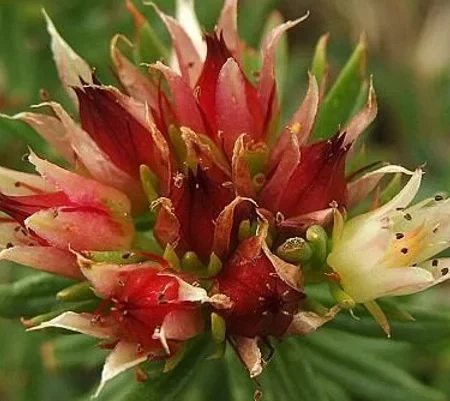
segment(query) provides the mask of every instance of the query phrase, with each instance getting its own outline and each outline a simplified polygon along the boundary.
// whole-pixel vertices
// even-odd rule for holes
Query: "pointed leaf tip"
[[[47,30],[51,37],[51,48],[57,68],[60,79],[66,91],[76,105],[79,105],[72,87],[82,86],[83,82],[90,84],[93,84],[92,70],[88,64],[76,53],[60,35],[45,9],[41,9],[47,25]]]

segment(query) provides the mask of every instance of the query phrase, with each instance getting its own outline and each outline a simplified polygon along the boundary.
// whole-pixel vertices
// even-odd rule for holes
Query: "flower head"
[[[11,192],[5,185],[6,193],[0,191],[0,210],[8,216],[4,218],[1,224],[6,249],[0,253],[0,258],[10,260],[40,269],[73,277],[79,277],[80,273],[70,249],[78,251],[85,250],[120,250],[129,248],[134,238],[134,229],[130,217],[130,205],[126,196],[114,189],[61,168],[31,154],[29,158],[43,178],[16,172],[3,170],[3,175],[15,180],[13,186],[19,190]]]
[[[30,330],[36,330],[51,327],[57,327],[79,332],[101,339],[104,347],[113,349],[107,359],[102,374],[102,381],[97,393],[100,392],[105,383],[123,371],[148,360],[165,359],[176,353],[178,344],[195,336],[203,331],[203,320],[199,305],[208,299],[206,291],[202,288],[193,286],[166,268],[167,263],[146,262],[124,266],[105,264],[93,264],[81,257],[82,272],[90,282],[97,295],[104,299],[98,311],[93,313],[81,313],[67,312]]]
[[[408,183],[399,194],[386,204],[379,208],[350,220],[340,229],[335,230],[333,238],[333,248],[328,257],[328,263],[339,276],[342,288],[356,303],[367,303],[381,297],[405,295],[419,292],[450,278],[448,259],[431,259],[437,254],[449,247],[448,239],[450,227],[450,202],[439,195],[409,207],[420,186],[422,171],[419,169],[412,173],[405,172],[412,175]]]

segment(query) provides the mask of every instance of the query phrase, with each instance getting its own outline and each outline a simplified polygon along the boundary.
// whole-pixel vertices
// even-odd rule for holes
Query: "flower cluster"
[[[192,0],[178,0],[178,20],[155,8],[172,37],[173,49],[169,64],[159,61],[144,70],[130,61],[118,47],[124,37],[115,36],[110,49],[122,90],[101,84],[87,63],[76,54],[60,36],[46,14],[55,60],[61,80],[80,115],[76,121],[56,102],[41,104],[52,113],[27,112],[14,116],[30,125],[56,149],[65,167],[60,167],[31,153],[29,157],[39,176],[0,168],[0,258],[88,283],[99,302],[96,311],[67,312],[33,326],[32,330],[58,326],[102,339],[101,345],[112,350],[104,366],[100,390],[106,382],[124,370],[150,360],[168,360],[177,355],[186,341],[201,333],[210,332],[222,351],[226,343],[231,344],[253,378],[261,373],[266,364],[259,346],[273,338],[308,334],[334,318],[339,311],[363,303],[389,334],[389,323],[375,299],[418,292],[450,277],[448,259],[431,259],[450,245],[450,202],[439,196],[409,207],[420,186],[422,170],[411,171],[389,164],[371,172],[369,167],[350,175],[347,160],[355,157],[356,141],[377,115],[377,105],[372,82],[368,83],[367,100],[352,117],[317,138],[312,134],[326,96],[326,80],[309,73],[308,88],[303,101],[286,125],[280,125],[280,102],[275,69],[277,43],[285,32],[304,20],[289,21],[271,30],[263,44],[257,77],[250,75],[245,61],[256,54],[239,37],[237,29],[237,0],[226,0],[215,31],[203,35],[196,18]],[[369,195],[388,174],[412,176],[406,186],[382,206],[376,194],[374,209],[345,221],[347,212]],[[329,309],[315,308],[306,295],[310,276],[330,287],[337,304]],[[130,2],[126,3],[140,31],[149,23]]]

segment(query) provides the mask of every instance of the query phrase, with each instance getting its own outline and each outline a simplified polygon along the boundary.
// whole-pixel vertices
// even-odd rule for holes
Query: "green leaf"
[[[346,123],[352,112],[358,99],[366,73],[366,58],[367,46],[365,37],[362,36],[352,55],[336,80],[334,84],[327,94],[320,109],[313,135],[314,139],[324,139],[333,135],[338,128]]]
[[[35,315],[47,311],[56,304],[55,294],[60,290],[70,285],[73,281],[63,278],[44,273],[38,273],[26,277],[11,284],[4,284],[0,285],[0,316],[11,318],[25,316]]]
[[[92,368],[96,368],[102,365],[107,354],[105,350],[100,349],[97,344],[99,340],[82,334],[74,334],[72,335],[62,335],[51,341],[44,343],[43,350],[44,363],[49,367],[53,369],[65,369],[75,367]]]
[[[422,384],[402,369],[376,355],[370,348],[374,340],[369,340],[327,328],[305,337],[295,343],[309,356],[311,362],[318,372],[339,383],[352,394],[365,400],[376,401],[388,397],[389,401],[445,401],[445,395]],[[354,341],[358,340],[358,346]],[[291,347],[295,350],[295,344]]]
[[[295,351],[295,364],[289,363],[290,359],[291,349],[287,345],[278,347],[277,352],[270,364],[272,364],[268,370],[268,375],[274,376],[274,379],[282,383],[283,391],[287,394],[283,397],[279,399],[297,401],[297,400],[308,401],[328,401],[329,399],[323,388],[307,354],[298,349]]]
[[[316,46],[312,64],[311,69],[312,74],[315,76],[320,88],[326,77],[328,68],[327,53],[327,46],[329,38],[329,34],[324,34],[326,35],[321,36]]]

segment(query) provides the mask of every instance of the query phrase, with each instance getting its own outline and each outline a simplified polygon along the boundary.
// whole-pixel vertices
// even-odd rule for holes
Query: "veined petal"
[[[174,104],[174,110],[180,126],[184,126],[188,127],[197,133],[207,134],[207,132],[195,98],[192,90],[187,83],[183,80],[181,76],[165,65],[159,62],[158,62],[150,67],[161,72],[165,77],[169,85],[170,91],[172,95]]]
[[[24,196],[40,194],[41,193],[54,191],[54,187],[49,183],[45,182],[40,176],[34,174],[30,174],[8,169],[0,166],[0,192],[1,192],[7,195],[16,196]]]
[[[111,42],[110,50],[111,52],[111,58],[115,66],[119,80],[129,94],[135,99],[141,102],[148,104],[151,109],[156,110],[158,109],[158,89],[151,79],[143,74],[139,69],[122,54],[118,48],[118,43],[119,39],[126,40],[122,35],[115,35]]]
[[[88,64],[79,56],[72,49],[63,39],[59,34],[50,18],[43,9],[43,13],[47,24],[47,29],[52,39],[51,46],[53,54],[60,78],[67,92],[77,106],[77,100],[72,88],[73,87],[77,87],[82,85],[83,81],[86,83],[93,83],[92,76],[92,71]]]
[[[23,246],[19,245],[4,250],[0,252],[0,260],[8,260],[25,266],[55,274],[62,275],[70,278],[81,279],[82,276],[74,255],[67,250],[63,250],[47,246]]]
[[[307,19],[309,15],[309,13],[304,16],[294,21],[289,21],[273,29],[266,38],[263,47],[263,62],[258,89],[258,95],[260,103],[263,109],[262,111],[264,116],[266,115],[272,107],[271,103],[271,99],[277,97],[276,91],[275,68],[275,62],[276,46],[283,33]]]
[[[235,140],[242,134],[247,133],[251,139],[260,140],[263,118],[256,96],[255,90],[246,78],[235,60],[231,58],[223,65],[217,81],[216,102],[217,127],[219,131],[219,137],[226,153],[231,160]]]
[[[123,341],[120,341],[107,358],[102,372],[101,383],[96,392],[94,397],[98,396],[104,387],[106,383],[121,373],[146,361],[148,356],[145,354],[137,352],[137,344]]]
[[[267,182],[263,188],[259,197],[260,205],[275,213],[280,210],[280,202],[294,172],[301,160],[300,150],[297,136],[293,133],[290,133],[289,137],[289,141],[284,150],[278,164],[272,166],[273,170],[269,176]]]
[[[94,250],[101,251],[129,249],[134,238],[134,227],[131,220],[123,218],[114,219],[105,212],[90,208],[74,207],[71,208],[62,207],[40,211],[34,214],[25,220],[25,226],[52,245],[62,249],[67,249],[70,247],[75,250]]]
[[[91,324],[95,319],[95,315],[88,313],[82,313],[80,314],[72,312],[65,312],[57,317],[32,328],[28,329],[28,331],[33,331],[52,327],[65,329],[77,332],[101,339],[113,339],[114,336],[110,326],[99,324]]]
[[[159,177],[164,181],[168,181],[165,175],[170,164],[168,146],[161,134],[156,128],[152,120],[148,106],[125,95],[114,88],[94,85],[75,89],[80,102],[80,117],[83,128],[120,169],[135,177],[139,177],[139,169],[142,164],[147,165]]]
[[[193,0],[177,0],[177,19],[165,14],[155,4],[154,6],[156,11],[166,26],[172,39],[172,43],[177,59],[177,63],[172,62],[171,67],[175,69],[178,65],[183,78],[193,89],[201,72],[202,66],[202,62],[206,55],[206,47],[203,40],[200,28],[193,9],[194,5]],[[187,32],[186,28],[190,29]]]
[[[77,155],[90,174],[97,180],[120,190],[129,195],[135,209],[147,208],[147,200],[142,188],[139,178],[133,177],[115,165],[111,159],[95,142],[85,131],[81,129],[63,108],[57,103],[51,102],[46,104],[52,108],[67,130],[67,134],[74,149]]]
[[[39,173],[49,184],[64,192],[71,201],[80,205],[96,207],[105,210],[108,208],[115,212],[122,214],[128,214],[131,210],[130,202],[124,194],[113,188],[104,185],[96,181],[71,172],[40,158],[35,153],[31,152],[28,160],[34,165]]]
[[[362,200],[366,198],[368,194],[372,191],[386,174],[392,174],[401,173],[412,176],[415,173],[406,169],[401,166],[395,165],[388,165],[374,171],[372,171],[353,181],[348,184],[348,207],[350,208],[358,204]]]
[[[298,146],[301,146],[305,145],[311,133],[318,111],[320,97],[318,85],[315,76],[309,73],[309,84],[308,91],[300,107],[293,116],[282,133],[272,152],[270,160],[270,169],[274,168],[284,156],[286,150],[290,145],[291,135],[295,135],[297,138]]]

